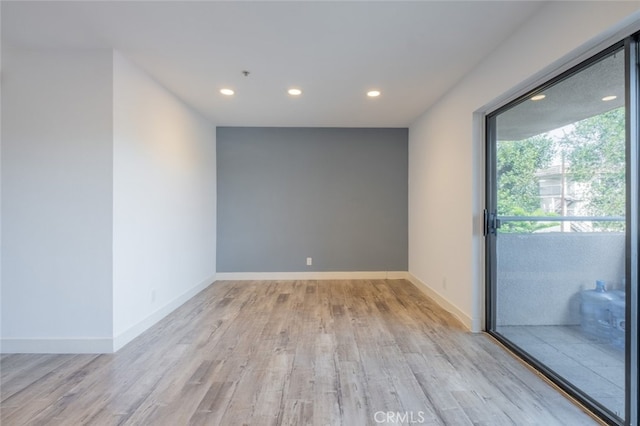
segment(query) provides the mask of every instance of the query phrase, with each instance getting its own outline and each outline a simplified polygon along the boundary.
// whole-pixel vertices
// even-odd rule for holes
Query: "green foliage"
[[[618,108],[613,110],[581,121],[576,123],[574,131],[562,142],[565,146],[570,144],[571,148],[568,154],[571,174],[574,181],[588,184],[587,200],[586,207],[588,214],[596,216],[625,216],[625,192],[625,108]],[[619,222],[602,222],[593,225],[603,230],[620,231],[624,230],[624,224]]]
[[[543,216],[548,215],[540,209],[539,185],[536,172],[550,166],[555,150],[553,140],[543,134],[520,141],[499,141],[497,148],[497,161],[498,191],[497,196],[498,214],[502,216]],[[551,223],[533,222],[509,222],[502,225],[500,232],[511,232],[528,233],[555,225]]]
[[[498,214],[502,216],[558,216],[541,211],[540,203],[539,180],[536,174],[550,166],[555,158],[561,155],[568,161],[567,178],[582,185],[586,188],[584,208],[589,216],[625,216],[625,176],[626,170],[625,147],[625,108],[618,108],[605,113],[579,121],[559,140],[554,140],[547,134],[539,135],[520,141],[501,141],[497,144]],[[558,224],[551,222],[509,222],[502,225],[501,232],[512,232],[529,233]],[[624,231],[624,222],[594,222],[594,228],[605,231]]]
[[[508,222],[503,224],[500,228],[500,233],[531,233],[551,227],[558,226],[561,222],[550,222],[530,221],[532,222],[523,221],[521,222]],[[523,209],[515,207],[511,216],[518,216],[522,217],[531,216],[549,216],[551,221],[553,217],[559,216],[555,213],[549,213],[545,212],[541,209],[538,209],[532,212],[528,212]]]

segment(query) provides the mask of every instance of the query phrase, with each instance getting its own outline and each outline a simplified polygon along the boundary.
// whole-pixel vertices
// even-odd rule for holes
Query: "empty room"
[[[0,423],[4,425],[638,425],[640,397],[638,291],[640,239],[640,3],[636,1],[17,1],[0,1]]]

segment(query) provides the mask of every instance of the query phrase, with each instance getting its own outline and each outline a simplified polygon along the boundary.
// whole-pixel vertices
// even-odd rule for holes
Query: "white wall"
[[[2,160],[1,150],[2,130],[1,131],[2,113],[1,103],[2,95],[2,88],[1,77],[0,80],[0,353],[2,353],[2,284],[2,235],[1,231],[2,227],[2,178],[1,180],[2,172],[2,166],[1,168]],[[0,42],[0,77],[3,73],[2,62],[2,47]],[[2,21],[1,16],[1,12],[2,8],[0,6],[0,34],[2,34],[1,23]]]
[[[215,280],[216,194],[215,127],[192,111],[113,50],[55,51],[3,50],[1,179],[2,183],[1,206],[2,352],[110,352],[117,349]]]
[[[638,2],[550,2],[472,71],[439,101],[412,124],[409,133],[409,271],[414,282],[423,287],[466,324],[471,329],[476,331],[482,329],[484,273],[483,264],[482,209],[484,205],[483,146],[481,111],[486,111],[527,88],[582,54],[601,41],[612,36],[618,30],[627,31],[638,24],[640,16],[636,13],[640,7]]]
[[[115,350],[215,280],[216,263],[216,154],[215,126],[195,113],[122,56],[116,52],[113,59],[114,81],[113,210],[114,214],[113,231],[113,323]]]
[[[63,345],[71,351],[104,351],[109,349],[112,335],[112,295],[111,291],[112,257],[112,103],[111,86],[112,82],[111,51],[56,52],[36,51],[10,51],[3,48],[2,127],[2,328],[3,351],[47,352]]]

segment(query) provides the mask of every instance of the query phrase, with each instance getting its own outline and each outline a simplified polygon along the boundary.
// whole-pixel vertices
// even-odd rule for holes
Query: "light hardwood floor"
[[[341,425],[350,426],[384,424],[472,425],[588,425],[597,423],[483,334],[466,333],[456,321],[410,283],[404,280],[310,281],[216,282],[114,355],[3,355],[1,359],[1,425],[260,425]]]

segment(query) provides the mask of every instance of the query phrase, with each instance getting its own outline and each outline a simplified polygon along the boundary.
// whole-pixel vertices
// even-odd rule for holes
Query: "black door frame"
[[[638,258],[640,243],[640,172],[637,168],[640,164],[640,62],[640,32],[603,50],[595,55],[503,106],[487,114],[485,118],[485,222],[484,226],[485,242],[485,330],[502,344],[553,382],[569,395],[591,410],[608,423],[635,426],[640,425],[638,406],[640,402],[639,388],[640,384],[639,364],[640,326],[638,314],[640,296],[637,285],[640,274]],[[527,100],[551,86],[574,75],[590,65],[619,50],[625,51],[625,83],[626,139],[626,195],[627,199],[626,222],[626,256],[625,265],[626,287],[626,324],[631,325],[626,327],[625,362],[625,420],[621,421],[616,415],[596,400],[583,392],[547,366],[495,331],[496,317],[496,284],[497,268],[496,255],[498,219],[497,215],[496,144],[496,118],[503,112]]]

